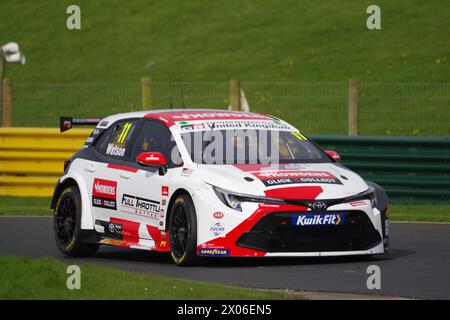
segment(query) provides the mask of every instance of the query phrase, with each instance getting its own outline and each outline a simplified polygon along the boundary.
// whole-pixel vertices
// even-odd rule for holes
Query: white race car
[[[389,235],[386,193],[378,185],[365,181],[359,176],[339,163],[339,155],[333,151],[324,151],[308,137],[286,122],[273,116],[248,112],[212,110],[179,109],[136,112],[113,115],[103,119],[76,119],[61,116],[61,131],[69,130],[73,125],[97,124],[81,150],[64,162],[64,175],[57,181],[51,205],[54,210],[54,227],[56,243],[62,253],[69,256],[85,256],[94,254],[101,244],[130,248],[170,252],[176,265],[193,265],[202,257],[271,257],[369,255],[384,253],[389,243]]]

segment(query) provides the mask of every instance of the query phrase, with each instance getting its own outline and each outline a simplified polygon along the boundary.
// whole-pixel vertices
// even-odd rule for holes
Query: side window
[[[181,158],[177,156],[177,159],[172,159],[172,151],[177,147],[170,131],[163,123],[155,120],[145,120],[145,121],[136,139],[132,157],[135,160],[139,154],[143,152],[161,152],[165,157],[168,163],[168,167],[171,168],[181,163]],[[174,153],[178,154],[177,149],[176,149]]]
[[[90,135],[85,142],[83,146],[83,148],[87,148],[95,142],[99,136],[101,136],[104,130],[102,129],[95,128],[91,133]]]
[[[113,125],[105,131],[95,142],[95,147],[100,153],[105,154],[107,145],[112,132],[115,126]]]
[[[126,121],[121,121],[115,124],[110,128],[101,136],[96,144],[98,150],[105,155],[120,158],[124,158],[127,148],[132,146],[130,139],[136,127],[137,121],[135,120],[124,120]]]

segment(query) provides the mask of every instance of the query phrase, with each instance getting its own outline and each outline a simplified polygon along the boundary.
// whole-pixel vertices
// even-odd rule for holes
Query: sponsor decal
[[[123,228],[122,224],[118,223],[115,223],[101,220],[97,220],[96,219],[95,224],[103,227],[104,229],[104,233],[107,235],[115,237],[122,238],[123,232],[122,234]]]
[[[155,219],[159,219],[160,208],[160,204],[156,201],[135,196],[126,194],[123,194],[121,201],[121,205],[126,208],[134,210],[132,213]],[[123,211],[126,212],[128,211]]]
[[[132,124],[130,123],[126,123],[120,135],[119,134],[118,143],[120,143],[120,144],[124,143],[125,140],[128,134],[129,133],[132,126]]]
[[[122,157],[124,156],[126,149],[115,145],[114,143],[109,143],[107,147],[106,154],[108,155]]]
[[[260,203],[262,204],[258,204],[259,208],[278,208],[281,206],[277,204],[266,204]]]
[[[247,119],[263,119],[274,120],[270,117],[262,114],[253,113],[237,112],[191,112],[182,112],[176,113],[174,112],[170,113],[172,119],[177,120],[193,120],[214,119]]]
[[[149,155],[145,157],[145,161],[161,161],[160,157],[157,155],[153,153],[149,153]]]
[[[120,224],[122,225],[122,236],[123,240],[127,242],[129,244],[135,243],[139,241],[139,228],[141,224],[138,222],[133,221],[129,220],[112,217],[110,217],[110,221],[111,223]]]
[[[199,131],[211,129],[217,130],[238,129],[254,129],[279,130],[288,131],[292,129],[292,127],[285,123],[269,121],[247,120],[234,120],[210,121],[198,123],[180,122],[178,123],[180,127],[180,131],[184,132],[191,131]]]
[[[261,129],[278,130],[282,130],[287,131],[291,129],[290,125],[279,122],[279,123],[274,122],[262,121],[242,121],[242,127],[248,129]]]
[[[122,234],[122,225],[120,224],[110,223],[108,227],[109,232],[113,234],[117,234],[116,233],[120,235]]]
[[[307,139],[304,135],[299,132],[291,132],[291,134],[299,140],[307,140]]]
[[[356,202],[351,202],[350,205],[354,207],[363,206],[367,204],[367,202],[363,201],[354,201]]]
[[[91,134],[87,139],[83,145],[83,148],[85,148],[89,147],[92,143],[99,135],[103,130],[104,129],[99,129],[95,128]]]
[[[311,208],[314,211],[325,211],[327,208],[327,204],[324,202],[318,201],[316,201],[312,203]]]
[[[117,182],[113,181],[95,178],[93,183],[92,200],[92,204],[94,207],[98,207],[102,208],[115,210],[117,209],[116,204]]]
[[[265,186],[274,186],[288,184],[293,184],[297,183],[302,184],[306,183],[317,184],[338,184],[342,185],[342,182],[329,172],[323,171],[276,171],[272,172],[263,172],[253,173],[257,178],[263,182]]]
[[[132,123],[126,123],[123,128],[118,137],[116,138],[117,140],[112,143],[107,144],[106,154],[109,155],[113,156],[122,157],[125,155],[126,150],[127,149],[123,147],[125,141],[133,126]]]
[[[69,130],[72,126],[72,122],[69,120],[64,120],[63,123],[63,127],[67,129],[68,128]]]
[[[162,194],[162,196],[168,196],[169,194],[169,187],[167,186],[162,186],[161,192]]]
[[[306,214],[302,215],[292,215],[292,224],[295,226],[315,226],[336,225],[340,225],[344,224],[345,220],[345,214]]]
[[[202,248],[198,250],[198,255],[205,256],[229,256],[230,254],[230,250],[228,249],[209,248],[208,248]]]
[[[224,217],[224,213],[222,212],[214,212],[213,214],[214,218],[218,219],[222,219]]]
[[[128,246],[126,241],[114,239],[101,239],[100,242],[102,244],[106,244],[116,246],[125,247],[123,246]]]
[[[180,122],[180,130],[183,131],[203,130],[205,130],[206,127],[205,126],[203,123],[193,124],[192,124],[185,122]]]
[[[170,121],[164,117],[160,116],[162,117],[159,117],[159,119],[167,124],[171,122]]]
[[[162,199],[161,201],[161,205],[164,206],[166,205],[166,199]]]
[[[182,168],[182,170],[180,174],[181,176],[185,176],[188,177],[192,174],[193,170],[194,169],[186,168]]]
[[[212,232],[215,236],[219,236],[225,232],[225,227],[220,224],[222,223],[218,222],[211,227],[210,226],[210,231],[212,231]]]

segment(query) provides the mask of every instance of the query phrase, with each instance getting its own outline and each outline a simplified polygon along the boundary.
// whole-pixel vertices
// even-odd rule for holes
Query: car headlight
[[[344,202],[352,202],[362,200],[370,200],[372,208],[375,208],[377,203],[376,193],[374,188],[370,186],[368,190],[359,194],[345,198]]]
[[[238,211],[242,211],[241,203],[246,202],[261,203],[272,204],[283,204],[287,203],[284,200],[280,199],[256,196],[232,192],[215,186],[211,186],[218,197],[224,204],[233,209]]]

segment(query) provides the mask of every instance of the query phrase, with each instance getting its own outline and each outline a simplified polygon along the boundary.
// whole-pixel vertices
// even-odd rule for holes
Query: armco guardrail
[[[341,155],[343,164],[359,174],[367,180],[374,181],[385,188],[392,202],[397,203],[450,203],[450,137],[435,138],[415,137],[391,137],[369,136],[352,137],[344,136],[312,136],[312,138],[324,148],[338,151]]]
[[[373,181],[384,187],[388,192],[390,199],[394,202],[423,203],[450,203],[450,137],[439,138],[380,137],[317,136],[312,136],[323,148],[335,150],[340,153],[343,159],[343,164],[362,175],[365,179]],[[0,128],[0,195],[33,196],[51,196],[57,177],[63,173],[63,161],[69,157],[80,148],[90,133],[92,129],[73,129],[61,134],[57,128]]]
[[[73,129],[64,133],[60,133],[58,128],[0,128],[0,195],[21,196],[51,196],[53,189],[58,177],[63,173],[63,166],[64,160],[68,158],[81,147],[84,142],[89,135],[92,129]]]

